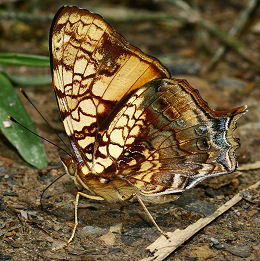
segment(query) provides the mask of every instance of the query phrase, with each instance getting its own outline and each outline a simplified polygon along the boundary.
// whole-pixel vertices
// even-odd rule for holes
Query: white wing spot
[[[114,129],[110,135],[110,140],[114,143],[120,144],[122,147],[124,143],[123,134],[123,129]]]
[[[117,158],[120,156],[123,150],[123,148],[117,145],[111,144],[110,144],[108,148],[109,149],[109,153],[112,157]]]

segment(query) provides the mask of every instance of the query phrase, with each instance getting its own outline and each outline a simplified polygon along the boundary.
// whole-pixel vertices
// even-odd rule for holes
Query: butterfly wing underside
[[[119,177],[134,186],[140,194],[144,196],[144,201],[151,196],[152,197],[180,192],[193,186],[207,177],[216,176],[232,172],[236,169],[235,151],[239,146],[238,140],[233,135],[237,119],[245,112],[246,106],[223,112],[217,112],[210,109],[207,104],[200,96],[197,90],[193,89],[186,81],[173,79],[157,79],[148,83],[135,92],[114,118],[99,142],[95,156],[95,164],[93,168],[100,176],[111,179]]]
[[[92,164],[94,147],[98,136],[98,132],[106,130],[109,123],[134,90],[140,87],[152,79],[170,77],[167,70],[157,59],[147,56],[138,49],[130,45],[105,22],[101,16],[92,13],[86,10],[73,7],[62,7],[56,15],[53,22],[50,34],[50,40],[51,62],[53,83],[61,115],[66,132],[70,138],[73,149],[78,161],[82,164],[87,165],[89,170]]]
[[[82,168],[78,175],[81,182],[89,189],[108,201],[113,201],[119,198],[131,198],[134,193],[138,193],[145,199],[180,192],[193,186],[207,177],[220,175],[234,171],[236,167],[235,151],[239,145],[238,140],[232,136],[237,120],[246,110],[246,106],[223,112],[212,111],[196,90],[191,87],[186,81],[171,79],[167,70],[157,59],[147,56],[138,49],[127,43],[123,37],[115,32],[99,15],[93,14],[86,10],[70,7],[63,7],[57,14],[52,25],[50,46],[53,83],[66,132],[70,138],[77,162]]]

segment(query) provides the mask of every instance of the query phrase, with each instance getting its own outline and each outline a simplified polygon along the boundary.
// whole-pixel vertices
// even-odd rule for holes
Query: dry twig
[[[166,239],[165,236],[160,236],[157,240],[146,248],[152,253],[152,257],[148,257],[141,260],[142,261],[159,261],[163,260],[179,247],[186,241],[203,228],[229,209],[243,199],[243,194],[244,190],[239,193],[234,196],[234,197],[219,208],[211,215],[205,218],[201,218],[196,222],[183,230],[177,229],[173,232],[168,232],[169,239]],[[260,184],[260,180],[258,182],[251,186],[245,190],[256,189]]]

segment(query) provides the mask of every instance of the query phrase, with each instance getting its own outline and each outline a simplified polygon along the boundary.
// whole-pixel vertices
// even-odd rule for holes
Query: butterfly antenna
[[[44,140],[53,145],[64,152],[71,157],[72,157],[72,155],[61,147],[47,139],[39,135],[22,124],[15,119],[11,116],[9,114],[8,119],[22,127],[31,133],[40,138]]]
[[[68,146],[63,140],[60,136],[50,124],[47,120],[38,109],[33,103],[31,100],[22,88],[20,88],[20,91],[27,100],[33,107],[38,113],[45,122],[46,122],[50,129],[52,129],[55,133],[56,135],[64,145],[69,152],[70,150],[70,148]]]
[[[42,200],[43,202],[43,197],[46,191],[57,181],[65,175],[67,174],[65,173],[63,174],[62,175],[58,177],[47,186],[43,191],[40,197],[40,204],[42,211],[43,209],[43,204]]]

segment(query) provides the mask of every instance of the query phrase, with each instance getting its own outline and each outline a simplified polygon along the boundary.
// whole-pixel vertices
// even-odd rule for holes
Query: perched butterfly
[[[91,195],[78,192],[75,206],[75,226],[71,237],[68,242],[72,240],[77,224],[77,207],[79,196],[112,202],[129,200],[137,198],[148,214],[143,202],[163,203],[176,199],[182,191],[192,188],[206,178],[233,172],[236,168],[235,150],[239,147],[238,139],[233,137],[236,121],[246,110],[245,106],[222,112],[217,112],[209,108],[207,104],[200,96],[197,90],[193,89],[186,81],[172,78],[167,69],[155,58],[149,56],[130,44],[107,24],[101,16],[79,8],[66,6],[61,8],[54,18],[50,33],[50,41],[51,63],[53,83],[63,123],[73,150],[73,156],[62,160],[67,172],[71,175],[78,187],[86,189],[92,193]]]

